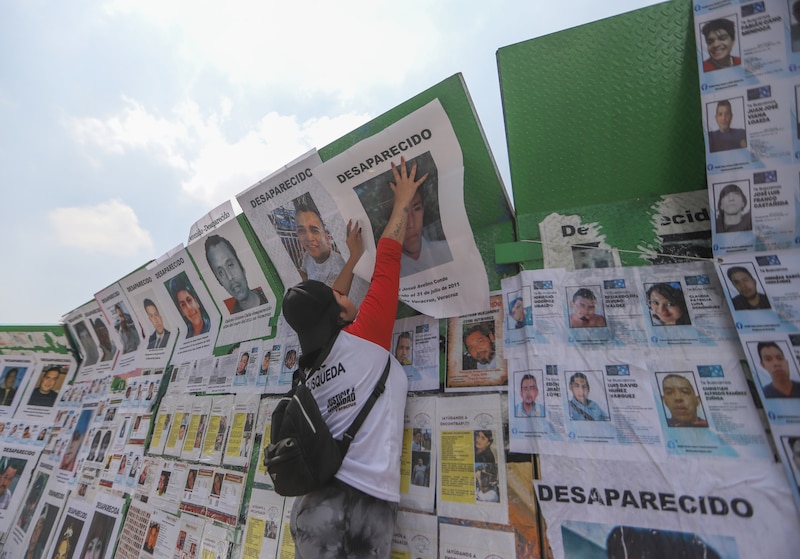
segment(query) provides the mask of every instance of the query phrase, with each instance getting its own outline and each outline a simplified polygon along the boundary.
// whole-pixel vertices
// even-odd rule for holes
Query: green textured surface
[[[538,222],[550,212],[595,205],[705,188],[704,147],[691,4],[690,0],[675,0],[500,49],[497,54],[519,239],[539,239]],[[653,234],[647,222],[644,230],[620,230],[623,245],[636,245],[632,237]],[[612,234],[614,222],[621,223],[622,214],[612,213],[604,223],[607,233]]]
[[[464,195],[466,212],[473,231],[478,249],[484,261],[491,289],[500,289],[500,277],[517,274],[517,266],[499,266],[495,264],[494,244],[515,241],[514,232],[513,213],[508,203],[498,171],[495,165],[461,75],[456,74],[401,104],[319,150],[323,162],[330,159],[364,139],[375,134],[438,97],[450,120],[463,153],[464,169]]]

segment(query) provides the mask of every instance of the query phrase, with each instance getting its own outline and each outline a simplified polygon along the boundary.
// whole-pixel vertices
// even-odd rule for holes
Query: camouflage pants
[[[295,542],[295,559],[357,559],[366,558],[389,559],[397,508],[397,503],[387,502],[368,495],[337,480],[334,480],[322,489],[296,498],[291,515],[291,532]]]

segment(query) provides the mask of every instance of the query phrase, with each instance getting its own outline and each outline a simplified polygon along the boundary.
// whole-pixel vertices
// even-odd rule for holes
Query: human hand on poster
[[[412,202],[417,192],[419,186],[423,184],[428,177],[428,173],[415,180],[417,167],[416,162],[411,166],[411,171],[407,170],[405,158],[401,157],[400,166],[391,163],[394,182],[388,182],[394,194],[394,203],[392,213],[381,236],[393,239],[403,244],[409,219],[409,215],[412,211]]]
[[[332,289],[344,295],[348,295],[354,278],[354,269],[364,251],[364,247],[362,233],[362,229],[357,220],[349,219],[346,231],[346,241],[349,252],[349,257],[333,285]]]

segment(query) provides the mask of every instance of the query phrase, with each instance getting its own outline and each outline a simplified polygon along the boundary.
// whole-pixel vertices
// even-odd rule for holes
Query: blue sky
[[[206,212],[313,147],[321,147],[458,71],[462,73],[504,180],[509,180],[495,53],[498,48],[656,3],[652,0],[579,0],[421,1],[283,2],[132,0],[92,1],[0,0],[0,177],[4,264],[0,282],[0,324],[52,323],[134,269],[185,241],[191,225]]]

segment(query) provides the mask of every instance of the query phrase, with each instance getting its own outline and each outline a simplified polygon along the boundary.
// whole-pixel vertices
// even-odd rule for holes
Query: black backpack
[[[332,347],[332,343],[322,351],[312,367],[303,371],[299,369],[294,373],[292,389],[280,400],[273,413],[270,434],[271,443],[264,450],[264,463],[271,478],[276,492],[284,496],[299,496],[321,488],[329,482],[339,469],[351,442],[377,400],[384,390],[390,367],[389,357],[383,373],[368,400],[341,440],[334,439],[311,392],[305,384],[307,377],[315,372]]]

